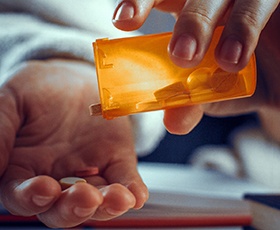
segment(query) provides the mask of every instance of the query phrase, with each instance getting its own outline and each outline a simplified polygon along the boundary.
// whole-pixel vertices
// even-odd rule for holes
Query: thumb
[[[151,1],[143,0],[118,0],[116,6],[115,11],[113,17],[113,24],[119,29],[127,31],[135,30],[141,27],[147,18],[152,9],[155,8],[161,11],[170,13],[177,18],[187,0],[175,0],[177,1],[169,0],[149,0]]]

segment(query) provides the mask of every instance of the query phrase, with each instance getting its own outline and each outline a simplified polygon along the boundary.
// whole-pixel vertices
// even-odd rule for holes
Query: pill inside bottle
[[[170,60],[167,48],[172,35],[171,33],[167,33],[147,35],[116,39],[98,39],[93,43],[100,101],[97,101],[90,107],[91,115],[101,115],[107,119],[143,112],[173,108],[190,105],[208,103],[252,96],[256,87],[256,62],[254,54],[245,68],[236,73],[230,73],[223,70],[218,66],[215,60],[215,50],[224,27],[218,27],[215,31],[209,48],[200,64],[192,68],[182,68],[177,66]]]

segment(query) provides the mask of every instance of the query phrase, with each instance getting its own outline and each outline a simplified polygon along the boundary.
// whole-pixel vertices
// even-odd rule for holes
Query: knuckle
[[[253,42],[252,44],[256,42],[256,40],[259,36],[260,30],[261,30],[261,26],[257,16],[255,13],[247,12],[238,12],[240,13],[235,13],[231,19],[231,27],[235,32],[239,34],[239,36],[243,36],[243,37],[247,42],[249,41]]]
[[[190,22],[195,25],[195,26],[200,25],[200,27],[209,26],[214,23],[211,17],[210,16],[209,12],[205,9],[188,9],[188,11],[184,12],[182,12],[180,16],[183,21]]]
[[[236,24],[240,26],[250,28],[257,29],[259,28],[261,23],[260,22],[260,18],[258,12],[259,11],[255,11],[247,9],[244,9],[237,12],[233,13],[232,18],[233,22],[234,20]]]

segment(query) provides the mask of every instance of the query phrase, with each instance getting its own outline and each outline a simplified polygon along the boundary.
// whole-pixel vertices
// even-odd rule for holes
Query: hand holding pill
[[[0,102],[1,106],[0,119],[7,121],[0,124],[0,152],[0,168],[2,175],[0,182],[1,200],[4,206],[14,215],[27,216],[37,215],[40,220],[49,227],[58,228],[70,228],[90,219],[101,220],[111,219],[120,215],[132,208],[141,208],[148,196],[148,191],[138,173],[130,120],[126,117],[108,123],[100,117],[94,120],[88,115],[88,106],[93,98],[98,98],[97,85],[93,77],[95,70],[90,64],[77,61],[64,61],[55,59],[47,62],[33,61],[28,62],[17,71],[13,72],[6,84],[0,86]],[[16,94],[9,90],[12,86]],[[1,96],[4,91],[5,97]]]

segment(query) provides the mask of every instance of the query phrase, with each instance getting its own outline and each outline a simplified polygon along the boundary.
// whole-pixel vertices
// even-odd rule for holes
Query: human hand
[[[172,13],[177,19],[172,38],[169,45],[169,50],[170,56],[174,63],[182,67],[191,67],[197,65],[203,57],[208,47],[213,31],[217,25],[224,25],[225,29],[216,50],[216,60],[220,67],[228,71],[233,72],[239,71],[246,65],[258,42],[259,37],[262,31],[267,35],[262,36],[266,39],[266,46],[271,40],[280,39],[275,34],[279,31],[274,25],[274,34],[271,29],[263,30],[269,20],[271,25],[272,23],[270,18],[276,8],[279,12],[279,0],[266,1],[222,0],[205,1],[189,0],[190,1],[182,0],[175,1],[169,0],[156,0],[152,1],[136,0],[128,0],[124,1],[118,0],[113,22],[117,28],[125,30],[133,30],[139,28],[145,20],[153,7],[163,11]],[[166,110],[164,120],[165,126],[171,133],[180,134],[185,134],[189,132],[199,123],[204,113],[215,116],[221,116],[236,115],[255,111],[260,112],[264,105],[271,105],[275,106],[276,102],[272,102],[273,98],[277,100],[278,91],[274,88],[279,85],[275,77],[276,71],[271,74],[273,70],[277,69],[279,65],[277,56],[272,56],[263,48],[263,53],[257,52],[258,56],[267,62],[263,61],[262,68],[258,75],[258,85],[254,97],[229,101],[196,106],[192,106]],[[274,54],[278,45],[274,42],[270,47]],[[273,21],[276,21],[279,13],[275,12]],[[268,82],[267,73],[272,79]],[[267,86],[272,86],[272,92]],[[263,40],[261,47],[265,47]],[[178,41],[181,36],[182,40]]]
[[[90,117],[88,109],[89,104],[98,99],[97,84],[94,79],[95,70],[91,65],[76,61],[51,60],[47,61],[30,61],[12,73],[6,82],[0,86],[0,150],[1,200],[7,210],[16,215],[27,216],[37,215],[39,219],[49,227],[73,227],[89,219],[102,220],[110,219],[122,214],[131,208],[140,208],[148,198],[148,191],[137,171],[137,160],[134,150],[133,137],[129,118],[124,117],[110,121],[107,121],[100,117]],[[97,166],[99,170],[99,175],[86,177],[87,183],[78,183],[63,191],[62,192],[58,180],[64,177],[73,176],[75,172],[90,166]]]
[[[216,50],[216,59],[221,68],[230,72],[236,72],[245,67],[256,47],[258,40],[260,34],[270,17],[280,2],[279,0],[262,0],[258,1],[242,0],[212,0],[208,1],[200,0],[148,0],[118,0],[116,10],[113,18],[113,22],[116,27],[123,30],[133,30],[139,28],[144,22],[153,7],[163,11],[172,13],[177,19],[169,46],[170,56],[174,63],[182,67],[192,67],[198,64],[202,59],[207,50],[214,31],[217,25],[225,25],[224,31]]]

